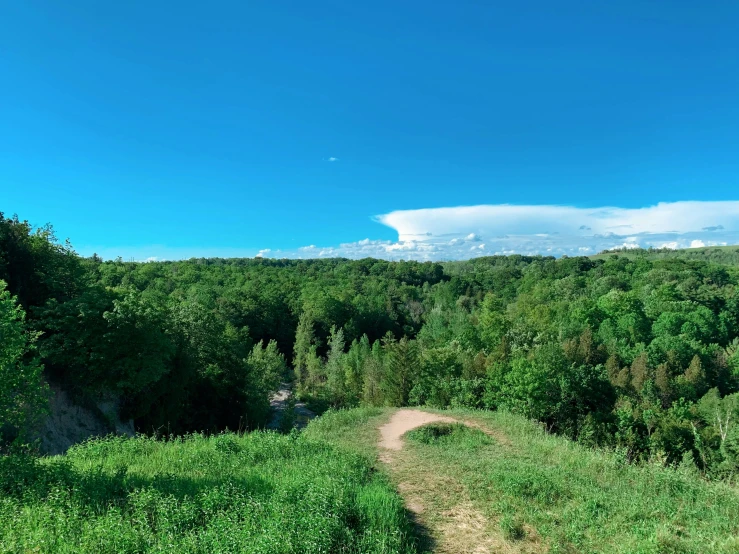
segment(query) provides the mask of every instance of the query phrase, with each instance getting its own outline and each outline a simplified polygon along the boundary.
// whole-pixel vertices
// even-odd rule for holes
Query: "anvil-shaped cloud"
[[[206,256],[238,257],[253,256],[275,258],[324,258],[328,257],[433,260],[452,260],[500,254],[587,255],[614,248],[680,248],[739,244],[739,201],[684,201],[639,208],[603,207],[590,208],[556,205],[487,205],[400,210],[377,216],[374,220],[395,230],[398,234],[397,240],[372,240],[368,238],[354,242],[323,246],[312,245],[290,250],[264,248],[258,252],[240,248],[198,249],[175,249],[159,246],[124,250],[87,247],[82,249],[90,256],[94,251],[108,258],[124,255],[138,259],[177,259]]]
[[[400,210],[377,216],[375,220],[397,231],[398,241],[367,240],[326,247],[307,246],[294,251],[272,251],[270,257],[332,257],[436,260],[463,259],[485,255],[506,254],[586,255],[613,248],[673,248],[735,244],[739,243],[739,201],[684,201],[639,208],[601,207],[597,209],[555,205],[487,205]]]
[[[396,230],[400,241],[428,240],[434,237],[457,236],[471,233],[483,237],[490,237],[502,235],[552,235],[557,234],[577,237],[607,235],[682,234],[707,230],[731,232],[739,232],[739,201],[725,202],[687,202],[663,203],[650,207],[631,209],[612,207],[595,208],[591,209],[552,205],[485,205],[396,211],[376,217],[378,221]]]

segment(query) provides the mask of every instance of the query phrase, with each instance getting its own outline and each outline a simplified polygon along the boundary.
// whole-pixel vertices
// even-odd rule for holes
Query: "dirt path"
[[[472,502],[465,486],[448,471],[442,471],[437,467],[413,454],[412,449],[404,449],[403,435],[413,429],[435,422],[452,423],[462,423],[479,429],[495,439],[503,447],[511,445],[507,438],[472,421],[461,420],[418,410],[401,409],[394,413],[390,420],[379,428],[380,460],[386,464],[406,504],[420,528],[426,529],[430,534],[428,548],[433,552],[441,554],[459,554],[528,553],[545,551],[541,544],[531,544],[511,543],[503,537],[498,522],[489,518]]]
[[[389,422],[379,428],[381,439],[379,445],[382,448],[389,450],[401,450],[403,445],[402,436],[407,432],[418,427],[435,422],[441,422],[452,423],[456,421],[455,419],[417,410],[403,409],[399,409],[392,417]]]

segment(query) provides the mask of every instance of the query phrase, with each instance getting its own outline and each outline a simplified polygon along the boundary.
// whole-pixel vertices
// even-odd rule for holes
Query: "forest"
[[[402,406],[448,407],[506,411],[536,421],[547,430],[589,446],[614,450],[630,463],[656,462],[668,466],[694,468],[700,479],[735,481],[739,464],[739,248],[707,249],[701,253],[633,251],[572,258],[509,256],[479,258],[463,262],[391,262],[375,259],[349,260],[198,259],[140,263],[79,257],[69,243],[58,241],[51,226],[36,229],[26,221],[4,215],[0,217],[0,413],[4,449],[28,440],[47,400],[49,384],[63,388],[79,402],[109,396],[119,399],[122,417],[133,419],[138,432],[151,435],[262,429],[269,418],[269,397],[283,379],[292,378],[297,394],[318,412],[332,408]]]

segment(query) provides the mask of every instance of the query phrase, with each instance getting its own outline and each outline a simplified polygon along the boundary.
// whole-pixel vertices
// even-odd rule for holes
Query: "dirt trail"
[[[388,423],[379,428],[381,439],[379,444],[381,448],[392,450],[401,450],[403,444],[401,437],[407,432],[418,427],[435,422],[441,422],[452,423],[456,421],[455,419],[417,410],[401,409],[394,414]]]
[[[503,538],[498,522],[485,516],[473,503],[465,486],[452,475],[413,455],[412,451],[403,449],[403,435],[413,429],[432,423],[461,423],[477,428],[496,439],[503,448],[511,445],[506,436],[486,428],[474,422],[411,409],[401,409],[394,413],[389,422],[379,428],[380,460],[387,465],[409,510],[420,527],[430,530],[433,552],[440,554],[454,554],[531,553],[547,551],[541,544],[523,543],[512,543]]]

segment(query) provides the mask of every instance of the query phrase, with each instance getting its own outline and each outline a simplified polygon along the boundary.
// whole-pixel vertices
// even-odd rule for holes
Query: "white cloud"
[[[340,160],[336,157],[329,157],[328,160],[330,162],[335,162]]]
[[[719,202],[687,202],[665,203],[642,208],[620,208],[616,207],[584,208],[550,205],[513,206],[509,205],[488,205],[395,211],[373,218],[397,232],[398,240],[380,240],[365,238],[356,242],[318,246],[314,244],[290,250],[272,250],[265,248],[256,253],[260,257],[289,258],[313,258],[330,257],[435,260],[465,259],[478,256],[511,254],[584,255],[615,248],[679,248],[739,244],[739,201]],[[90,256],[94,251],[106,259],[167,260],[186,259],[192,257],[253,257],[256,250],[237,248],[192,248],[157,245],[107,248],[89,245],[77,249],[81,254]]]
[[[612,207],[591,208],[551,205],[485,205],[396,211],[376,217],[378,221],[396,230],[400,240],[409,240],[426,236],[441,236],[473,233],[480,236],[507,234],[539,234],[604,235],[612,233],[632,236],[647,233],[683,233],[700,231],[711,228],[713,233],[724,231],[739,231],[739,201],[713,202],[691,202],[662,203],[648,207],[635,209]]]
[[[304,247],[293,253],[283,251],[282,256],[294,257],[298,255],[314,257],[338,256],[351,258],[374,257],[389,259],[408,259],[429,260],[464,259],[477,256],[513,254],[579,255],[617,248],[683,248],[700,245],[739,244],[739,201],[708,202],[688,201],[660,204],[642,208],[625,208],[613,207],[583,208],[553,205],[484,205],[395,211],[375,217],[376,221],[394,229],[398,234],[398,241],[364,240],[326,248]]]

